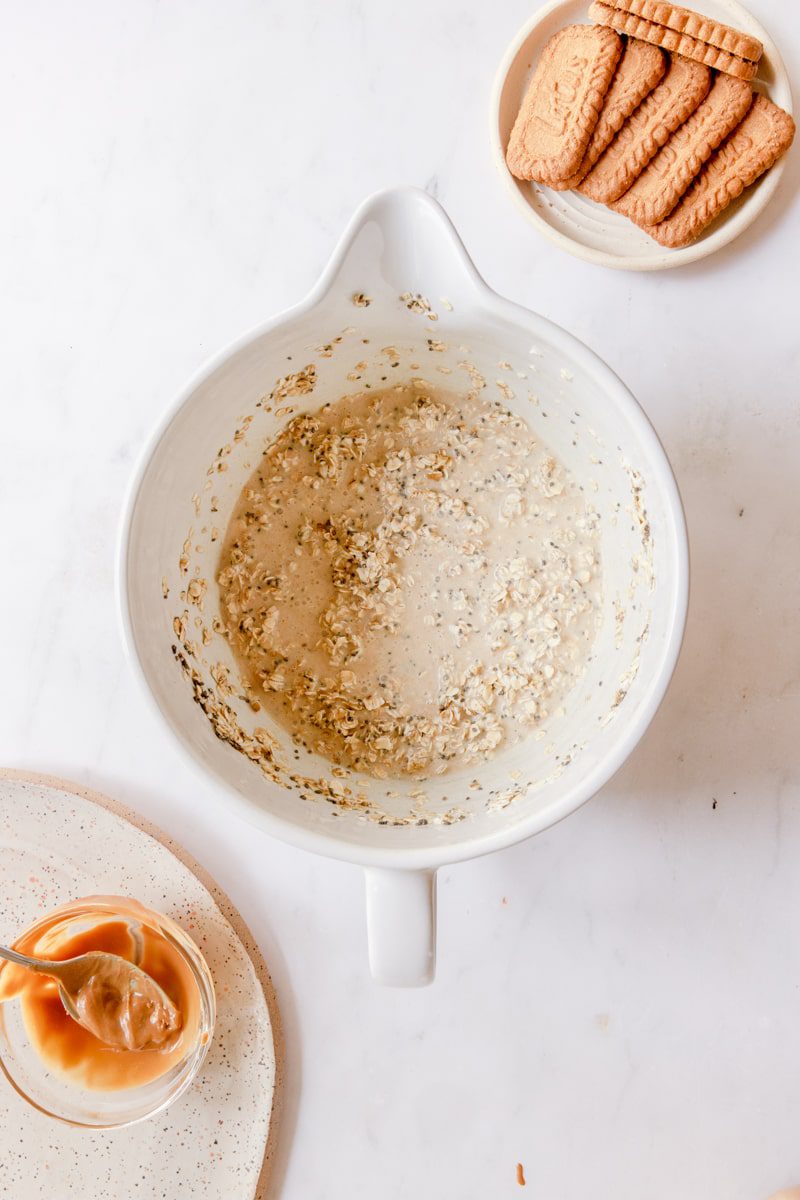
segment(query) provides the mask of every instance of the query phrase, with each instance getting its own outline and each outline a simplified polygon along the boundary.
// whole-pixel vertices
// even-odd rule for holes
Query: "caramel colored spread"
[[[168,1049],[180,1032],[182,1021],[180,1013],[152,979],[138,968],[119,956],[103,954],[79,960],[84,968],[80,984],[72,997],[75,1011],[80,1019],[81,1024],[106,1044],[127,1050]]]
[[[120,900],[118,912],[77,913],[68,906],[55,911],[48,920],[13,944],[22,953],[59,962],[93,951],[105,951],[135,964],[159,986],[174,1006],[181,1028],[163,1029],[163,1003],[154,1011],[150,994],[125,995],[121,980],[88,977],[82,1000],[85,1014],[96,1021],[96,1035],[76,1022],[64,1009],[55,980],[6,962],[0,971],[0,1001],[18,999],[31,1044],[48,1068],[91,1090],[122,1090],[143,1086],[173,1069],[197,1040],[200,1016],[199,994],[191,970],[176,947],[158,930],[157,916],[134,901]],[[124,1045],[108,1044],[122,1028]]]

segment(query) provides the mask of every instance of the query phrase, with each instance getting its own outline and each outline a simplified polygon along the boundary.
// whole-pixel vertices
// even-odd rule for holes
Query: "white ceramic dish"
[[[195,760],[222,784],[221,796],[240,814],[266,831],[306,849],[367,867],[370,956],[374,975],[387,983],[420,983],[432,977],[434,873],[439,865],[494,851],[535,834],[578,808],[614,774],[642,736],[666,690],[682,642],[688,591],[687,541],[680,499],[667,459],[648,421],[625,386],[598,357],[568,333],[492,292],[480,278],[441,207],[422,191],[401,188],[372,197],[355,215],[317,286],[303,303],[245,336],[204,368],[180,395],[148,445],[133,481],[120,541],[119,593],[126,646],[163,718]],[[212,665],[233,665],[227,643],[188,651],[194,688],[176,664],[171,647],[200,637],[196,619],[207,625],[219,610],[214,574],[218,550],[208,542],[211,527],[224,531],[233,505],[264,444],[289,418],[287,406],[302,412],[365,386],[424,373],[451,388],[466,385],[465,360],[481,371],[494,395],[525,416],[585,485],[601,515],[605,600],[594,659],[563,717],[555,717],[542,738],[529,740],[485,764],[442,776],[428,784],[353,776],[343,782],[320,757],[295,751],[282,729],[268,727],[290,769],[312,775],[333,790],[348,785],[364,804],[358,811],[264,777],[257,766],[215,733],[200,705],[213,690]],[[314,392],[281,399],[275,413],[258,404],[279,377],[309,366],[317,373]],[[202,615],[194,607],[180,629],[187,580],[201,571],[208,581]],[[235,719],[248,731],[268,723],[234,695],[229,700]],[[436,321],[406,305],[405,293],[422,293],[439,315]],[[237,442],[231,436],[244,415],[255,418]],[[396,826],[417,804],[422,806],[411,825]],[[353,305],[357,292],[371,298],[368,308]],[[430,337],[445,345],[431,354]]]
[[[664,249],[627,219],[573,191],[557,192],[540,185],[516,180],[506,166],[505,152],[513,123],[534,68],[547,41],[558,30],[571,23],[588,22],[588,0],[551,0],[535,12],[511,43],[498,70],[492,94],[490,138],[493,160],[502,180],[520,212],[550,240],[573,255],[595,264],[636,271],[661,270],[696,262],[728,244],[754,222],[773,196],[785,168],[786,156],[726,210],[695,243],[673,251]],[[791,114],[792,98],[788,77],[776,45],[758,22],[737,0],[702,0],[693,6],[710,16],[759,37],[765,48],[754,87],[768,93],[772,100]]]

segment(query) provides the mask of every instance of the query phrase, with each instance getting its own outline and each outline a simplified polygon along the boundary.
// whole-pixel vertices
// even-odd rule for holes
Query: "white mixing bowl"
[[[416,984],[432,978],[435,940],[435,870],[440,865],[497,850],[542,831],[583,804],[618,770],[643,734],[663,697],[678,657],[687,611],[688,551],[682,507],[670,466],[651,426],[626,387],[597,356],[561,328],[496,295],[481,280],[442,208],[424,192],[403,188],[376,195],[359,208],[318,284],[305,302],[248,334],[212,361],[182,392],[149,443],[132,485],[121,537],[119,591],[126,644],[161,714],[188,753],[221,783],[220,797],[252,824],[305,849],[365,866],[372,973],[382,982]],[[422,376],[449,388],[466,387],[475,369],[487,379],[486,393],[521,414],[579,480],[601,517],[604,594],[602,623],[585,677],[547,729],[486,763],[422,783],[335,773],[327,761],[294,748],[287,734],[224,685],[237,677],[228,645],[210,627],[220,608],[215,578],[219,545],[236,499],[266,442],[293,416],[347,393]]]

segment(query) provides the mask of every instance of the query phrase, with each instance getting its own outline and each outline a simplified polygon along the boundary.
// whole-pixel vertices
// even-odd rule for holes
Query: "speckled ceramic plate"
[[[18,1097],[6,1079],[0,1076],[0,1195],[51,1200],[80,1195],[83,1200],[108,1200],[112,1197],[224,1197],[228,1200],[256,1200],[265,1194],[274,1137],[273,1114],[277,1069],[273,1022],[276,1012],[267,970],[249,932],[229,900],[181,849],[114,802],[60,780],[0,770],[0,939],[10,940],[44,912],[67,901],[90,894],[128,894],[169,915],[189,932],[202,950],[214,977],[217,995],[217,1025],[208,1057],[192,1087],[162,1114],[137,1126],[105,1132],[71,1128],[41,1115]]]
[[[551,35],[568,24],[588,22],[589,0],[551,0],[536,11],[511,43],[497,73],[491,104],[491,139],[493,159],[504,184],[524,216],[548,238],[570,253],[595,264],[637,271],[666,269],[697,261],[730,243],[756,219],[772,198],[784,169],[786,156],[730,206],[697,241],[682,249],[668,250],[659,245],[627,219],[573,191],[557,192],[538,184],[515,180],[505,164],[505,151],[510,133],[535,64]],[[792,96],[787,74],[776,45],[755,18],[736,0],[691,0],[690,6],[759,38],[765,47],[754,86],[791,114]]]

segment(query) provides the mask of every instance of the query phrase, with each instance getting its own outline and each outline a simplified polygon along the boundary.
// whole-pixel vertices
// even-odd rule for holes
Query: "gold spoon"
[[[62,961],[42,960],[24,955],[0,944],[0,957],[35,972],[47,975],[57,981],[62,1004],[70,1017],[107,1045],[123,1050],[171,1050],[177,1042],[182,1022],[180,1011],[154,979],[138,966],[115,954],[93,951]]]

